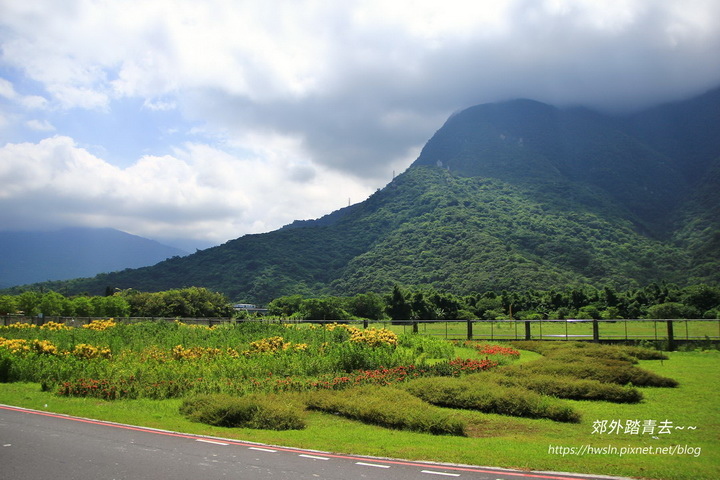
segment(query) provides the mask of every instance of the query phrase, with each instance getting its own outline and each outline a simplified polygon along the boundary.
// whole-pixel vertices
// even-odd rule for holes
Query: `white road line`
[[[384,465],[376,464],[361,462],[355,462],[356,464],[357,465],[373,467],[382,468],[390,468],[390,466],[388,465]]]
[[[302,457],[320,460],[329,460],[329,458],[327,457],[323,457],[310,455],[304,454],[299,454],[300,457]]]
[[[434,471],[426,470],[422,470],[421,473],[449,476],[458,477],[461,475],[459,474],[450,473]]]
[[[250,449],[260,451],[268,452],[272,453],[276,453],[277,451],[277,450],[265,448],[255,447],[247,447]]]
[[[217,441],[201,439],[196,439],[196,441],[201,442],[219,445],[227,446],[230,444],[226,443]]]

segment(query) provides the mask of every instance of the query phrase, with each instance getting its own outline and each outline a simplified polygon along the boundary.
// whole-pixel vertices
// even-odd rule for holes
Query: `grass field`
[[[667,338],[667,323],[662,320],[618,320],[616,321],[599,321],[599,338],[609,340],[656,340],[661,341]],[[593,339],[593,321],[533,320],[530,324],[531,338],[536,339],[561,339],[586,338]],[[472,325],[474,339],[495,340],[525,339],[525,321],[514,321],[498,320],[496,321],[474,321]],[[718,340],[720,336],[720,320],[673,320],[673,331],[675,340],[691,339],[700,340],[708,338]],[[422,322],[418,324],[418,332],[448,339],[460,339],[467,338],[467,321],[442,321]],[[385,325],[398,333],[412,332],[412,325]]]
[[[669,360],[640,360],[640,367],[680,381],[678,388],[641,388],[645,400],[635,404],[621,404],[598,401],[566,401],[583,415],[580,423],[564,423],[541,419],[527,419],[462,410],[460,414],[471,424],[468,436],[440,436],[372,426],[333,415],[312,411],[307,414],[307,429],[279,431],[215,427],[189,421],[178,412],[182,399],[151,400],[146,398],[108,401],[91,398],[62,397],[42,390],[38,383],[0,383],[0,403],[137,425],[279,445],[294,446],[328,451],[512,468],[605,474],[657,479],[716,480],[720,469],[720,405],[717,399],[717,387],[720,383],[720,352],[715,351],[669,352]],[[653,433],[626,433],[627,421],[655,421],[656,427]],[[528,363],[541,357],[537,353],[523,351],[519,363]],[[618,432],[608,433],[615,421],[624,427]],[[469,349],[460,347],[458,355],[471,355]],[[659,431],[662,425],[668,426],[667,433]],[[599,433],[603,421],[606,428],[605,433]]]

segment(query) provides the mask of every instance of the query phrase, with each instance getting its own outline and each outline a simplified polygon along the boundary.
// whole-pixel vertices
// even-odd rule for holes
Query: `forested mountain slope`
[[[720,96],[717,90],[698,98],[619,118],[583,109],[559,109],[529,100],[475,106],[453,115],[430,140],[412,166],[367,200],[313,221],[296,222],[270,234],[249,235],[183,258],[170,259],[155,266],[46,285],[63,293],[104,291],[106,287],[158,290],[194,285],[221,291],[238,301],[263,302],[284,294],[340,295],[371,291],[386,292],[393,285],[425,285],[458,293],[489,290],[562,287],[585,284],[622,288],[664,281],[682,284],[697,282],[715,283],[720,280],[719,143],[720,121]]]

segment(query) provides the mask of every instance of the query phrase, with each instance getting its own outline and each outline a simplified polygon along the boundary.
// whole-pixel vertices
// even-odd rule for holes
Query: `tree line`
[[[227,317],[232,316],[233,310],[227,298],[222,294],[211,291],[205,288],[191,287],[158,292],[142,292],[132,289],[110,292],[103,296],[90,296],[80,295],[68,297],[53,291],[46,292],[26,291],[17,295],[0,295],[0,315],[22,314],[30,316],[101,317],[182,317],[186,318]]]
[[[373,320],[440,320],[479,319],[492,320],[515,319],[524,320],[543,319],[720,318],[720,286],[701,284],[685,287],[668,284],[651,284],[642,288],[620,291],[610,287],[599,288],[592,287],[540,290],[487,292],[468,295],[459,295],[430,288],[407,288],[396,285],[387,293],[365,293],[344,297],[339,296],[307,297],[299,294],[278,297],[267,304],[267,315],[277,319],[338,320],[368,319]],[[142,292],[131,289],[110,292],[105,296],[79,296],[66,297],[56,292],[27,291],[17,295],[0,295],[0,315],[14,314],[79,317],[182,317],[186,318],[229,317],[247,318],[253,314],[243,311],[236,312],[225,295],[198,286],[159,292]]]
[[[686,287],[652,284],[642,288],[623,291],[618,291],[611,287],[599,289],[592,287],[545,290],[530,290],[522,292],[492,291],[464,296],[428,288],[405,288],[395,285],[388,294],[366,293],[348,297],[337,297],[305,298],[300,295],[283,296],[268,303],[268,314],[279,317],[293,319],[327,319],[346,320],[356,318],[365,318],[375,320],[435,320],[478,319],[492,320],[513,319],[566,319],[570,318],[591,319],[654,318],[720,318],[720,287],[703,284]]]

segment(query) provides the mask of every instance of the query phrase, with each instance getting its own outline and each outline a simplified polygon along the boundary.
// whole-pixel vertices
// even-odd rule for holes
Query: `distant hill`
[[[0,288],[52,280],[61,280],[82,277],[90,277],[101,273],[152,265],[171,257],[187,255],[187,252],[144,238],[113,229],[68,228],[62,230],[47,232],[0,232]]]
[[[585,285],[628,288],[661,281],[682,284],[720,282],[720,89],[699,97],[630,115],[612,116],[581,108],[560,109],[527,99],[475,106],[455,114],[434,134],[411,167],[365,201],[342,209],[316,220],[297,222],[271,233],[248,235],[185,257],[166,260],[155,266],[102,275],[94,278],[44,284],[63,293],[82,291],[101,293],[109,286],[153,291],[195,285],[223,292],[236,301],[261,303],[285,294],[322,295],[350,295],[367,291],[388,292],[392,285],[428,286],[461,294],[490,290],[546,289]]]

